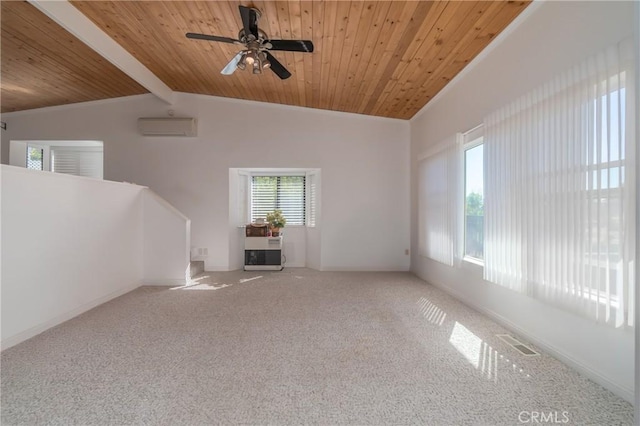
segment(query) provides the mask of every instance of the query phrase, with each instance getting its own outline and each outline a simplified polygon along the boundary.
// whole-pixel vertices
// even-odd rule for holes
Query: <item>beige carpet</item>
[[[503,425],[532,424],[531,415],[552,415],[563,424],[590,425],[632,424],[632,406],[547,355],[524,357],[495,336],[506,330],[408,273],[324,273],[303,269],[286,269],[281,272],[203,273],[194,286],[180,289],[142,287],[1,353],[1,420],[3,425],[28,424],[88,425],[319,424],[344,424]]]

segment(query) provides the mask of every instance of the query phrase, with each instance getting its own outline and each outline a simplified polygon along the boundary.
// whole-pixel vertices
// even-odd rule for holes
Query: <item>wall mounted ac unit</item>
[[[194,118],[186,118],[163,117],[159,118],[138,118],[138,128],[140,133],[144,136],[157,136],[192,137],[197,136],[197,120]]]

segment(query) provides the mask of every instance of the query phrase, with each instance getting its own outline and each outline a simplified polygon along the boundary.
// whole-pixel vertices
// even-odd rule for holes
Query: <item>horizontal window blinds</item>
[[[92,150],[86,149],[52,148],[51,152],[52,157],[51,161],[52,165],[52,171],[58,173],[69,174],[79,176],[90,177],[103,179],[103,153],[101,149]]]
[[[268,213],[277,209],[281,210],[287,221],[287,225],[305,225],[305,176],[252,176],[251,187],[251,221],[254,222],[259,218],[265,218]]]

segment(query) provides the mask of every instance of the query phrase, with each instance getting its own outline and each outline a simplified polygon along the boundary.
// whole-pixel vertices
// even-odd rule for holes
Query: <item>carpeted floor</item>
[[[142,287],[1,353],[1,424],[117,425],[292,424],[337,424],[510,425],[539,423],[542,418],[564,424],[589,425],[632,424],[633,406],[547,355],[525,357],[495,336],[507,330],[408,273],[333,273],[287,268],[281,272],[203,273],[192,287],[177,289]]]

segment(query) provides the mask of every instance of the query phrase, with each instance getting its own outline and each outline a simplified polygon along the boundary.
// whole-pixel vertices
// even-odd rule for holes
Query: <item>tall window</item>
[[[44,151],[42,148],[29,146],[27,150],[27,161],[26,161],[28,169],[37,170],[43,170],[43,159]]]
[[[465,135],[464,167],[465,173],[465,189],[464,194],[465,198],[464,209],[464,230],[465,234],[464,245],[464,257],[482,261],[484,257],[484,152],[483,139],[480,128]]]
[[[459,203],[458,187],[460,183],[460,161],[461,147],[456,140],[445,140],[436,146],[432,152],[418,163],[418,233],[418,246],[420,255],[451,266],[458,257],[457,227]]]
[[[265,218],[266,214],[276,209],[281,210],[287,221],[287,226],[292,225],[305,225],[306,214],[305,203],[305,176],[252,176],[251,185],[251,221],[253,222],[259,218]]]
[[[485,279],[615,326],[634,325],[634,275],[636,222],[635,149],[633,126],[635,121],[633,80],[626,77],[633,74],[631,39],[602,51],[487,117],[485,123],[486,184],[486,210]]]

